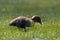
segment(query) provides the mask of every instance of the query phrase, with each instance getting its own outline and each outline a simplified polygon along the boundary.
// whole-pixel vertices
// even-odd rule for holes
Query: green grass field
[[[0,40],[60,40],[60,23],[59,25],[60,21],[60,0],[0,0]],[[27,28],[27,32],[25,32],[21,29],[16,28],[18,27],[9,26],[9,22],[14,18],[20,16],[24,15],[22,16],[32,17],[34,15],[39,15],[41,18],[43,22],[43,25],[37,23],[33,26],[29,28]]]

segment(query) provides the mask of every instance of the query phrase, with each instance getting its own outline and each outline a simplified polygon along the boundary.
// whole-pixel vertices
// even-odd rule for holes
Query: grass
[[[60,0],[16,0],[18,1],[14,0],[13,1],[11,0],[0,0],[0,40],[60,40],[60,35],[59,37],[60,33],[60,23],[59,25],[60,21]],[[18,27],[9,26],[9,22],[14,18],[20,16],[21,16],[21,15],[29,17],[32,17],[34,15],[39,15],[41,18],[43,22],[43,25],[41,25],[37,23],[33,26],[29,28],[27,28],[27,32],[25,32],[21,29],[16,28]]]

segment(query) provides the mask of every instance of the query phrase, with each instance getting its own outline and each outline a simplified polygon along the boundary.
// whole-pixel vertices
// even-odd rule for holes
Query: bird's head
[[[32,16],[32,20],[35,22],[37,22],[41,24],[42,24],[42,21],[40,17],[36,15],[34,16]]]

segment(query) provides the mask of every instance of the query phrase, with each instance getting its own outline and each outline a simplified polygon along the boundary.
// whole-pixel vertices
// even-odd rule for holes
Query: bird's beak
[[[43,22],[41,21],[38,23],[43,24]]]

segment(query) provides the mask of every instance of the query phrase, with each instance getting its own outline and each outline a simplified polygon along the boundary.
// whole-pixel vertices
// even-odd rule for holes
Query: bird
[[[41,24],[42,24],[40,17],[35,15],[36,16],[32,16],[32,18],[30,18],[23,16],[16,17],[16,18],[10,21],[9,25],[12,26],[17,26],[19,28],[23,28],[26,32],[26,27],[32,27],[30,26],[34,25],[35,22],[37,22]]]

